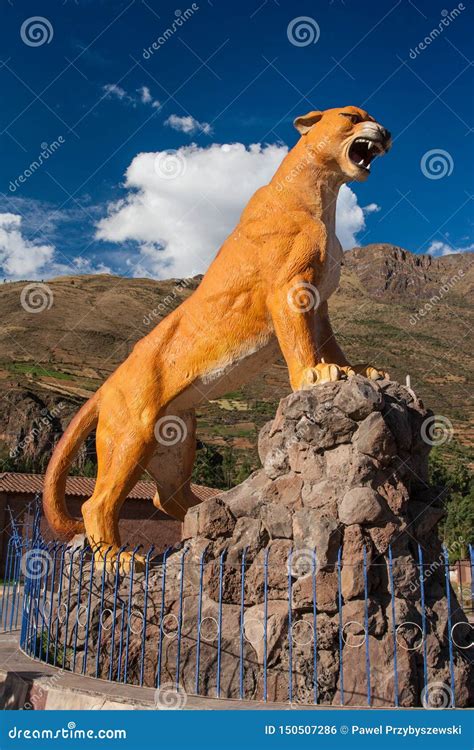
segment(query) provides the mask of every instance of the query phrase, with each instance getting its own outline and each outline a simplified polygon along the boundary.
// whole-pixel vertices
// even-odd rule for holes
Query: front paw
[[[343,368],[334,364],[320,363],[313,367],[306,368],[303,374],[300,386],[300,389],[308,389],[314,386],[329,382],[334,382],[346,377]]]
[[[369,379],[374,380],[385,379],[390,380],[390,376],[388,372],[378,369],[366,364],[360,364],[347,368],[343,368],[348,376],[356,374],[360,374]]]

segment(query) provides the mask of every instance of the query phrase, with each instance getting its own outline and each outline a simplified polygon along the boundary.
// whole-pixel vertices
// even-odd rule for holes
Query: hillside
[[[4,469],[40,468],[71,415],[128,354],[135,343],[195,289],[201,279],[157,281],[100,275],[62,277],[47,282],[53,298],[50,308],[36,314],[23,309],[19,299],[26,282],[4,283],[0,288],[0,388],[3,406],[0,415],[0,446]],[[341,344],[353,362],[368,361],[386,368],[394,378],[403,383],[408,372],[413,387],[431,409],[453,421],[456,443],[469,449],[473,446],[471,389],[473,309],[468,300],[474,284],[473,255],[459,254],[438,258],[417,255],[390,245],[371,245],[346,252],[340,288],[330,301],[333,325]],[[279,399],[290,391],[283,359],[242,389],[208,405],[198,413],[198,438],[220,449],[231,447],[244,473],[257,464],[255,441],[260,428],[274,412]]]

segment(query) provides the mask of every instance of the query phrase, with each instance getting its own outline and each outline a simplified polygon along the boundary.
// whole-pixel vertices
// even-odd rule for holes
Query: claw
[[[348,370],[351,369],[356,373],[364,376],[372,380],[387,379],[391,379],[388,373],[382,370],[379,370],[369,365],[362,364],[360,365],[356,365],[352,368],[347,368]]]
[[[308,368],[303,375],[301,386],[303,389],[317,385],[323,384],[329,382],[334,382],[340,380],[345,374],[342,368],[337,365],[333,364],[320,363],[314,367]]]

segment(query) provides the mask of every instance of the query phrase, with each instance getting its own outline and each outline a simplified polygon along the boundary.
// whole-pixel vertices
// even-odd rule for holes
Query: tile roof
[[[0,474],[0,493],[34,494],[42,492],[44,476],[40,474],[29,474],[6,472]],[[91,497],[96,479],[81,476],[68,476],[66,483],[66,496]],[[151,481],[139,480],[126,499],[152,499],[156,490],[155,484]],[[220,494],[221,490],[204,486],[193,484],[192,489],[201,500],[205,500],[216,495]]]

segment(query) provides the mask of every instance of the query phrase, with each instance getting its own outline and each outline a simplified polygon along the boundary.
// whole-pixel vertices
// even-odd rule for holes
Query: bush
[[[474,543],[474,485],[472,475],[468,467],[468,460],[461,449],[454,450],[452,455],[442,451],[438,448],[434,448],[430,455],[430,480],[432,484],[445,487],[447,491],[444,500],[446,516],[440,527],[440,534],[444,543],[450,551],[450,563],[468,557],[469,553],[468,546]]]

